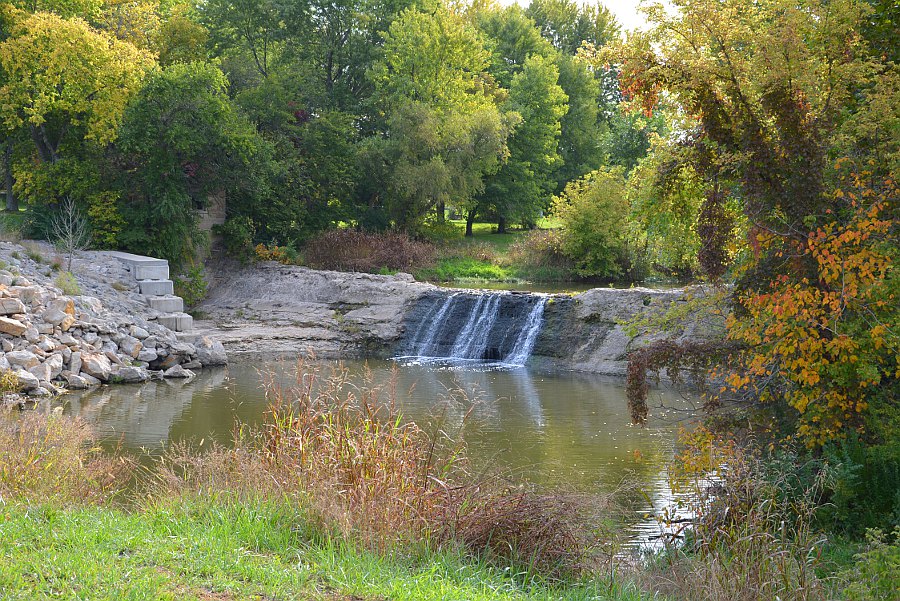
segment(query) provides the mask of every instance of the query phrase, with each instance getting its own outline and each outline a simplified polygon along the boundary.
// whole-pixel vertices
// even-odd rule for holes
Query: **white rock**
[[[24,350],[20,350],[18,351],[12,351],[5,354],[5,358],[13,367],[18,366],[24,369],[28,369],[37,365],[40,363],[39,358],[32,352]]]
[[[0,298],[0,315],[24,314],[26,311],[24,304],[17,298]]]
[[[192,371],[184,369],[181,365],[175,365],[165,370],[164,377],[169,378],[192,378],[196,376]]]
[[[36,366],[29,368],[28,371],[36,377],[37,377],[40,382],[48,382],[52,379],[51,372],[51,366],[46,363],[43,363]]]
[[[203,336],[194,342],[197,352],[197,360],[204,366],[226,365],[227,361],[226,353],[222,343],[207,336]]]
[[[83,377],[79,375],[68,373],[65,377],[69,389],[78,390],[87,389],[90,385],[87,380]]]
[[[150,379],[150,374],[148,370],[139,367],[131,366],[126,366],[118,369],[115,373],[115,378],[123,382],[128,383],[144,382]]]
[[[22,390],[27,391],[34,390],[40,386],[40,380],[33,374],[24,370],[18,370],[16,373]]]
[[[81,371],[82,363],[82,353],[79,351],[77,351],[72,353],[71,357],[68,363],[70,371],[77,374]]]
[[[54,379],[60,375],[64,366],[64,359],[61,353],[55,353],[46,359],[43,365],[49,367],[50,371],[50,380]]]
[[[23,335],[28,328],[25,324],[18,320],[6,317],[0,317],[0,333],[9,334],[9,335],[18,337]],[[12,349],[12,344],[5,340],[4,341],[4,350],[5,352],[7,345]]]
[[[105,354],[97,353],[82,353],[81,359],[82,363],[82,371],[91,376],[101,381],[107,381],[111,375],[112,369],[112,364]]]
[[[158,356],[155,350],[145,348],[141,350],[137,357],[138,360],[142,362],[151,362],[157,360]]]
[[[143,347],[142,343],[135,337],[125,335],[119,343],[119,348],[121,352],[133,358],[137,358]]]

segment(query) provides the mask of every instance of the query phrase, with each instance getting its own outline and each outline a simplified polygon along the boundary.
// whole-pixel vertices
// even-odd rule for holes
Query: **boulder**
[[[20,370],[15,372],[18,378],[19,384],[22,390],[27,392],[36,389],[40,386],[40,380],[33,374],[24,370]]]
[[[100,380],[94,377],[89,374],[83,372],[78,375],[85,380],[89,387],[97,386],[101,384]]]
[[[28,369],[28,371],[36,377],[37,377],[40,382],[48,382],[52,379],[51,374],[51,366],[46,363],[42,363]]]
[[[132,336],[140,340],[144,340],[150,337],[150,333],[145,329],[138,326],[132,326],[130,329],[131,336]]]
[[[26,340],[30,343],[35,344],[41,340],[41,336],[37,329],[33,326],[28,326],[25,331],[23,335]]]
[[[26,311],[24,304],[17,298],[0,298],[0,315],[24,314]]]
[[[6,317],[0,317],[0,333],[7,334],[18,337],[23,335],[28,327],[25,324],[18,320]],[[4,343],[4,351],[6,346]]]
[[[146,381],[150,379],[150,374],[148,370],[140,367],[130,366],[126,366],[118,369],[115,373],[115,378],[120,381],[126,383],[134,383]]]
[[[47,358],[44,363],[44,366],[48,367],[50,371],[50,376],[49,380],[52,380],[58,377],[61,373],[64,367],[64,356],[60,353],[54,353]]]
[[[149,363],[158,360],[158,355],[155,350],[145,348],[140,351],[137,357],[138,361]]]
[[[221,342],[207,336],[203,336],[194,342],[197,352],[197,359],[203,367],[210,366],[224,365],[228,362],[224,347]]]
[[[74,317],[75,315],[75,307],[74,302],[70,297],[62,296],[48,302],[47,305],[48,310],[58,311]]]
[[[108,381],[112,371],[112,364],[105,354],[98,353],[82,353],[81,357],[82,365],[81,370],[87,374],[103,382]]]
[[[40,364],[40,359],[32,352],[25,350],[7,352],[5,357],[11,366],[15,367],[17,366],[27,370]]]
[[[55,308],[49,308],[42,313],[42,318],[45,322],[54,326],[58,326],[63,331],[68,331],[74,324],[76,320],[74,316],[70,314]]]
[[[194,372],[185,369],[180,365],[176,365],[164,371],[164,377],[169,378],[191,378],[195,377]]]
[[[67,384],[68,388],[75,390],[82,390],[91,387],[87,380],[83,377],[72,373],[68,373],[65,377]]]
[[[129,336],[124,336],[119,343],[119,349],[125,354],[133,358],[137,358],[143,347],[142,343],[135,337]]]
[[[69,369],[72,373],[77,374],[81,371],[82,363],[82,354],[80,351],[72,352],[68,365],[69,365]]]

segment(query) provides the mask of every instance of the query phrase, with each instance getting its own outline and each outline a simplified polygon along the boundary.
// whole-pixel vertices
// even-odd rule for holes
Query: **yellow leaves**
[[[102,146],[114,140],[125,106],[132,95],[139,90],[144,73],[154,65],[152,55],[131,45],[96,31],[80,19],[67,20],[50,13],[35,13],[18,23],[9,39],[0,44],[0,66],[8,76],[0,91],[0,119],[9,129],[17,128],[27,123],[37,127],[43,125],[49,115],[63,118],[68,122],[85,128],[84,137]]]

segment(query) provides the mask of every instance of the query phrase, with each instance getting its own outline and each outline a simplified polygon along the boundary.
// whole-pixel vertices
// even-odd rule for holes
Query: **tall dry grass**
[[[35,411],[20,413],[17,409],[0,407],[0,500],[25,500],[66,503],[71,502],[108,503],[120,497],[134,468],[134,463],[125,457],[106,453],[96,444],[90,427],[82,419],[63,416],[58,410],[48,414]]]
[[[400,232],[371,233],[349,229],[333,229],[325,232],[309,240],[304,246],[303,255],[305,264],[313,268],[346,271],[376,273],[383,269],[394,270],[408,270],[430,264],[434,255],[434,247],[430,244],[414,240],[404,233]]]

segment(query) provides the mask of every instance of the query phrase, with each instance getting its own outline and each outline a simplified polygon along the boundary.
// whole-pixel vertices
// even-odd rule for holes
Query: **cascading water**
[[[459,362],[488,362],[516,366],[524,365],[533,349],[541,328],[546,297],[534,294],[456,292],[448,296],[434,295],[423,299],[408,324],[410,334],[406,340],[404,358],[408,359]]]

